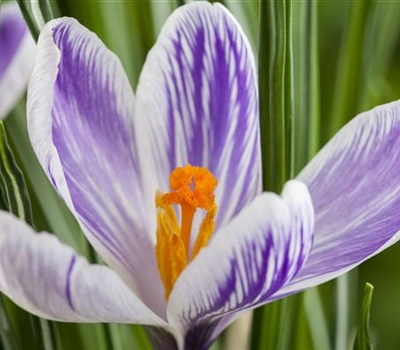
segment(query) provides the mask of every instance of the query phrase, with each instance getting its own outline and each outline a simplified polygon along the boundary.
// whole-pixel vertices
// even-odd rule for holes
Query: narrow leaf
[[[261,142],[262,149],[263,183],[264,190],[269,190],[280,192],[287,177],[287,161],[286,156],[287,148],[285,138],[286,134],[285,123],[285,64],[286,42],[286,16],[285,12],[286,8],[285,2],[281,1],[260,1],[259,68],[259,87]]]
[[[369,328],[370,312],[370,308],[372,297],[374,287],[370,284],[366,283],[365,287],[360,316],[357,334],[353,346],[353,350],[373,350],[374,348],[373,343],[371,339]]]
[[[259,86],[260,124],[263,177],[263,189],[279,193],[293,170],[292,158],[293,106],[293,92],[292,17],[292,1],[260,1],[259,64]],[[294,321],[293,312],[297,307],[297,299],[290,299],[276,302],[268,305],[254,312],[251,344],[252,348],[269,348],[274,349],[288,346],[287,335],[291,332]]]
[[[285,163],[286,170],[285,179],[294,177],[294,145],[293,141],[294,125],[294,93],[293,70],[293,46],[292,39],[293,41],[292,28],[292,0],[287,0],[284,2],[285,6],[285,34],[284,77],[284,91],[285,133],[285,152],[286,164]]]
[[[296,7],[294,13],[295,56],[296,58],[294,75],[296,87],[295,104],[294,149],[293,153],[294,161],[294,172],[298,173],[317,152],[320,145],[320,95],[319,72],[318,43],[318,1],[307,0],[303,2],[298,2],[294,4]]]
[[[360,82],[362,81],[364,65],[363,66],[365,37],[367,31],[368,23],[371,19],[371,11],[373,8],[373,1],[356,1],[351,3],[351,12],[344,39],[341,46],[339,60],[337,68],[337,76],[335,84],[335,90],[332,103],[332,111],[329,121],[329,136],[332,136],[342,126],[359,112],[360,94]]]
[[[31,225],[33,224],[31,205],[26,185],[23,175],[16,163],[11,150],[9,146],[3,122],[0,122],[0,155],[1,159],[0,164],[0,179],[1,193],[4,195],[3,200],[8,210]]]
[[[2,297],[0,297],[0,338],[1,342],[0,345],[2,345],[4,349],[5,350],[14,350],[18,349],[17,344],[12,326],[7,313]]]
[[[37,41],[41,29],[45,23],[40,11],[38,11],[38,2],[32,2],[28,0],[17,0],[23,16],[33,37]],[[32,3],[34,4],[34,8],[32,8]]]
[[[53,12],[51,4],[49,0],[39,0],[39,5],[42,16],[44,20],[44,22],[47,22],[54,18]]]

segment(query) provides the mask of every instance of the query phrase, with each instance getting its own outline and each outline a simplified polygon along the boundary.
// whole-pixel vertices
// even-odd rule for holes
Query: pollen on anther
[[[209,210],[213,207],[215,200],[214,191],[217,185],[217,181],[211,172],[205,168],[189,165],[177,168],[170,174],[170,187],[172,191],[163,196],[164,201],[169,204],[188,204],[195,208],[201,208],[205,210]]]
[[[156,192],[155,204],[157,209],[157,243],[155,249],[158,267],[165,290],[165,298],[168,299],[176,280],[189,263],[195,258],[202,248],[206,246],[214,230],[215,224],[215,218],[217,211],[217,206],[215,202],[214,190],[217,185],[217,181],[211,172],[205,168],[189,165],[177,168],[170,174],[170,192],[166,193],[159,191]],[[191,246],[192,223],[197,209],[202,209],[207,212],[200,226],[193,246]],[[176,204],[180,206],[180,224],[178,223],[177,214],[174,208]]]

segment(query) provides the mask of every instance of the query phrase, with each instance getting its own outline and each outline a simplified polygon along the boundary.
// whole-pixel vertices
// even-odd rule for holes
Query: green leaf
[[[14,350],[18,349],[13,328],[3,301],[3,297],[0,297],[0,339],[1,341],[0,345],[2,345],[4,349],[5,350]]]
[[[356,337],[353,346],[353,350],[373,350],[374,348],[373,343],[371,339],[369,328],[370,312],[370,307],[372,299],[373,290],[374,288],[372,284],[366,283],[364,293],[359,321],[358,329]]]
[[[306,317],[308,321],[310,331],[313,343],[315,349],[319,349],[330,350],[331,347],[328,328],[327,321],[318,288],[311,288],[303,293],[304,297],[304,305],[305,309]]]
[[[363,83],[364,91],[360,105],[362,110],[367,110],[372,108],[377,105],[388,102],[390,100],[399,98],[397,92],[392,92],[387,80],[392,66],[396,48],[396,44],[400,33],[400,28],[398,24],[400,21],[400,2],[387,2],[389,3],[376,2],[373,17],[369,24],[369,32],[366,36],[367,41],[365,45],[366,49],[365,60],[364,65],[365,69]]]
[[[53,19],[54,18],[53,11],[51,3],[55,3],[54,1],[50,2],[49,0],[39,0],[39,6],[44,22],[47,22]]]
[[[10,147],[9,146],[3,122],[0,121],[0,184],[1,192],[3,196],[2,201],[5,205],[7,210],[11,212],[32,226],[33,222],[30,199],[23,175],[16,163]]]
[[[59,10],[55,1],[45,0],[17,0],[24,18],[33,37],[37,41],[40,32],[45,23],[55,18],[54,11],[59,14]]]
[[[368,25],[372,18],[372,14],[374,9],[374,1],[355,1],[351,3],[351,12],[344,39],[341,46],[336,78],[334,95],[332,101],[332,112],[329,119],[329,125],[328,136],[332,136],[345,124],[359,112],[362,89],[364,84],[363,79],[365,67],[364,63],[366,46],[365,45],[368,41],[366,36],[368,33]]]
[[[293,105],[294,98],[293,82],[292,23],[292,1],[260,1],[259,62],[259,93],[261,146],[263,178],[263,189],[269,191],[280,192],[285,182],[291,174],[293,169],[292,159]],[[291,332],[294,322],[294,311],[298,306],[298,298],[290,298],[270,304],[254,312],[251,340],[251,348],[269,349],[286,348],[288,344],[288,336]]]
[[[40,31],[43,26],[45,22],[40,10],[38,12],[39,3],[37,2],[26,0],[17,0],[23,16],[32,35],[36,42],[38,38]]]
[[[320,144],[319,136],[320,118],[320,94],[318,46],[318,1],[308,0],[294,3],[294,53],[296,58],[294,67],[295,89],[295,105],[294,148],[293,152],[294,164],[294,173],[297,174],[318,151]]]
[[[290,88],[285,85],[286,76],[285,71],[286,64],[285,59],[287,45],[286,20],[286,2],[282,1],[260,1],[259,61],[259,91],[260,113],[260,127],[262,154],[263,186],[265,190],[280,192],[287,177],[287,147],[285,122],[287,122],[285,111],[286,101],[285,103],[286,90]]]

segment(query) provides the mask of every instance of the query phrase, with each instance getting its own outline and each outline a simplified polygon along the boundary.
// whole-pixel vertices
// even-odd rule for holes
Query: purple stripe
[[[62,195],[71,200],[76,217],[82,225],[85,233],[106,262],[124,276],[128,283],[137,283],[141,295],[150,303],[155,300],[164,307],[162,291],[157,288],[160,284],[155,258],[153,245],[148,228],[153,218],[148,218],[142,191],[133,126],[134,104],[134,96],[128,80],[117,57],[109,51],[97,37],[73,19],[62,19],[53,29],[53,39],[61,54],[54,90],[54,103],[52,113],[52,140],[57,152],[65,180],[61,185]],[[145,276],[140,273],[145,264],[151,273]],[[64,186],[69,190],[66,194]]]
[[[238,86],[238,97],[235,102],[239,107],[239,111],[238,122],[233,136],[234,140],[235,150],[229,162],[229,174],[225,188],[233,188],[239,176],[243,171],[238,165],[243,156],[242,152],[246,147],[249,141],[253,142],[253,149],[246,174],[243,184],[257,183],[254,178],[260,175],[257,171],[258,165],[260,160],[258,132],[258,120],[255,118],[246,118],[252,112],[249,107],[257,98],[255,89],[250,88],[256,84],[249,72],[247,67],[241,68],[241,61],[249,61],[248,52],[245,50],[243,42],[238,41],[234,33],[227,23],[225,23],[228,40],[232,51],[236,69],[235,74]],[[248,191],[251,186],[243,186],[239,200],[232,217],[237,215],[240,211],[257,193],[258,187],[254,186],[254,192],[248,195]],[[221,129],[227,131],[228,129],[227,124],[229,120],[229,114],[226,112],[226,121],[219,131],[218,127],[215,131],[217,137],[222,133]],[[224,196],[223,200],[220,204],[221,209],[227,206],[230,200],[229,196]],[[251,135],[254,139],[249,139],[245,137],[245,132],[252,129]],[[215,169],[221,156],[217,153],[216,162],[212,167]],[[224,144],[220,143],[220,149],[215,152],[221,152],[223,148]],[[227,98],[233,92],[228,91]],[[223,55],[223,51],[217,54]],[[227,86],[232,85],[227,82]]]
[[[255,300],[265,300],[279,289],[286,280],[287,274],[286,274],[289,262],[286,253],[283,265],[276,265],[272,274],[270,270],[271,256],[279,254],[279,249],[272,238],[272,232],[270,231],[265,235],[265,240],[262,245],[256,242],[250,242],[242,247],[238,255],[231,256],[230,265],[230,271],[226,276],[225,282],[221,284],[217,293],[213,295],[207,295],[208,303],[212,306],[212,310],[222,310],[226,306],[228,302],[234,305],[234,310],[239,310],[243,308],[251,306]],[[194,321],[190,315],[195,315],[195,320],[200,320],[204,317],[210,314],[211,310],[205,309],[201,309],[196,303],[192,303],[182,316],[188,324]],[[237,299],[237,288],[238,282],[244,294],[241,301]],[[274,276],[271,284],[266,289],[266,279],[268,273]],[[238,262],[240,260],[245,267],[246,272],[244,274]],[[260,265],[256,260],[260,253],[263,258]],[[231,300],[233,296],[236,300]],[[256,276],[253,275],[256,270]]]
[[[17,7],[15,7],[15,11],[10,11],[12,7],[8,7],[7,11],[4,10],[5,7],[4,4],[1,10],[0,25],[0,77],[2,76],[7,68],[18,49],[24,37],[27,32],[27,28]]]
[[[176,148],[180,138],[184,138],[188,156],[187,162],[194,165],[206,167],[216,175],[224,189],[233,189],[237,184],[238,178],[244,178],[233,214],[234,217],[258,193],[260,177],[259,166],[260,159],[257,115],[258,111],[256,83],[250,62],[252,58],[236,27],[232,26],[231,19],[223,16],[224,30],[219,29],[220,22],[206,23],[207,18],[196,12],[188,14],[188,19],[193,16],[191,23],[177,28],[171,40],[172,48],[165,52],[170,68],[164,75],[163,82],[167,96],[168,129],[169,143],[167,147],[170,169],[180,165],[177,161]],[[221,196],[217,221],[217,228],[226,217],[224,209],[231,206],[232,198],[225,190]],[[218,177],[222,161],[229,164],[227,177]],[[177,140],[176,129],[176,120],[182,123],[184,132]],[[223,153],[232,143],[234,149],[229,159],[224,158]],[[243,151],[250,146],[251,156],[244,159]],[[232,123],[237,123],[230,139],[228,137]],[[190,46],[192,60],[189,59],[187,51]],[[206,118],[210,119],[205,131]],[[236,120],[233,119],[233,113],[237,113]],[[208,159],[204,159],[204,153],[208,154]],[[209,99],[205,105],[205,96]],[[203,137],[206,131],[207,140]],[[198,24],[204,20],[203,26]],[[231,71],[233,65],[235,70]]]
[[[214,330],[218,323],[218,321],[212,321],[208,320],[206,321],[197,323],[186,332],[184,342],[184,350],[201,349],[207,349],[211,346],[212,342],[209,340],[214,340],[211,338]]]
[[[73,255],[70,261],[67,272],[66,282],[65,293],[68,303],[72,310],[76,311],[75,310],[72,300],[71,289],[71,276],[73,269],[74,266],[76,262],[76,257],[77,256]]]
[[[303,243],[305,236],[303,226],[297,229],[293,226],[289,232],[273,232],[269,230],[265,235],[263,242],[251,241],[244,243],[230,259],[230,271],[226,274],[225,281],[219,285],[217,293],[204,295],[201,304],[194,301],[189,305],[182,316],[185,323],[194,325],[195,329],[201,326],[202,319],[210,321],[218,319],[223,309],[224,315],[268,302],[273,296],[279,290],[300,271],[310,251],[305,252]],[[272,276],[272,280],[267,280],[267,276]],[[259,261],[259,256],[264,257]],[[297,234],[295,238],[292,233]],[[296,244],[300,245],[298,250]],[[211,306],[205,308],[206,304]]]

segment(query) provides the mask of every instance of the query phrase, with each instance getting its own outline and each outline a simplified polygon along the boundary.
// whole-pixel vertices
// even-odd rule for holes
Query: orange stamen
[[[211,172],[204,168],[188,165],[176,168],[170,175],[170,184],[171,192],[163,194],[158,191],[156,195],[157,217],[157,235],[156,256],[161,279],[164,285],[166,299],[168,299],[171,291],[176,280],[189,262],[193,260],[202,248],[206,246],[214,230],[217,207],[215,203],[215,199],[214,192],[217,182]],[[190,240],[194,215],[197,209],[202,209],[206,211],[206,215],[202,222],[194,245],[190,255]],[[175,212],[172,205],[180,205],[181,211],[181,225],[178,224]]]

